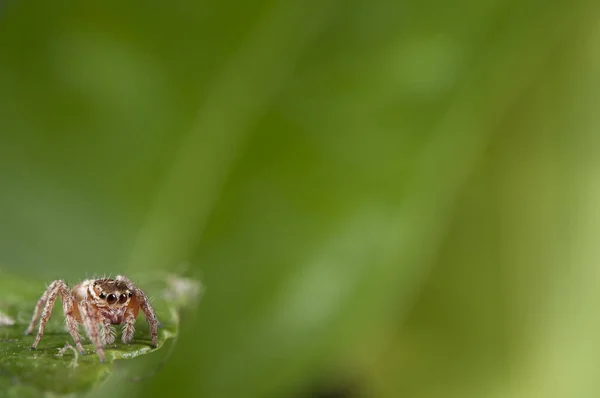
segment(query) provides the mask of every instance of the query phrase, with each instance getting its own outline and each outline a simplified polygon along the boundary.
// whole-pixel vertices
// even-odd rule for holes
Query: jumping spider
[[[83,356],[84,352],[78,330],[78,324],[83,324],[86,332],[94,346],[101,361],[105,361],[103,346],[113,344],[115,339],[115,331],[113,325],[124,324],[122,330],[122,342],[130,343],[134,334],[134,324],[140,308],[145,316],[149,326],[152,344],[152,349],[157,347],[157,338],[158,320],[146,294],[135,286],[129,279],[123,276],[117,276],[113,279],[109,278],[86,280],[78,284],[71,291],[64,281],[57,280],[50,284],[37,303],[32,320],[25,334],[30,334],[33,330],[38,319],[40,319],[38,334],[30,349],[35,350],[43,335],[46,324],[51,315],[55,301],[60,293],[66,320],[66,325],[79,351]]]

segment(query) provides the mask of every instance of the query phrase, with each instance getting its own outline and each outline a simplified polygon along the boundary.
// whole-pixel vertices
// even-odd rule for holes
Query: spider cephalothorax
[[[25,334],[30,334],[33,330],[38,319],[40,319],[38,334],[30,349],[35,349],[39,343],[44,333],[45,326],[51,315],[53,306],[57,297],[61,296],[67,327],[79,351],[83,354],[83,349],[78,330],[78,324],[83,324],[90,339],[95,346],[100,360],[105,361],[103,346],[114,343],[115,337],[115,331],[113,325],[123,324],[122,335],[122,341],[127,344],[132,340],[135,329],[134,324],[140,308],[144,314],[149,325],[153,348],[157,347],[157,337],[158,319],[144,292],[136,287],[130,280],[123,276],[118,276],[113,279],[109,278],[86,280],[75,286],[71,291],[63,280],[54,281],[47,289],[38,302],[30,325]]]
[[[74,289],[76,295],[83,297],[88,294],[93,303],[103,317],[110,321],[110,324],[115,325],[123,323],[125,313],[133,297],[133,293],[127,283],[116,279],[99,279],[97,280],[84,282]]]

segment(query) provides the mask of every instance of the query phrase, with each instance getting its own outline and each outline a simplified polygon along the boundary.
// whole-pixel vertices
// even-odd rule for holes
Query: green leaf
[[[111,376],[115,361],[133,358],[159,350],[166,341],[177,337],[179,321],[178,310],[199,294],[199,285],[182,278],[171,276],[142,280],[139,284],[153,299],[152,303],[161,323],[157,350],[151,349],[148,328],[143,316],[138,317],[134,339],[131,344],[123,344],[118,338],[113,345],[105,347],[106,363],[100,362],[93,345],[84,338],[85,355],[81,355],[73,348],[71,335],[65,330],[61,304],[57,303],[40,344],[35,351],[29,350],[36,333],[25,337],[24,333],[35,305],[45,288],[44,283],[36,280],[24,280],[0,270],[0,289],[3,293],[0,303],[0,388],[10,396],[35,396],[42,392],[61,395],[88,390]]]

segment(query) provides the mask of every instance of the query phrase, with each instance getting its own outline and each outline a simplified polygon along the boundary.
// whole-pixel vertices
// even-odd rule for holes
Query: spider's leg
[[[136,297],[139,303],[141,311],[143,311],[149,326],[152,342],[152,349],[157,347],[158,334],[158,330],[157,332],[159,322],[155,312],[151,305],[150,306],[149,300],[145,293],[141,289],[136,289]]]
[[[136,318],[133,309],[129,309],[125,312],[124,325],[122,331],[122,341],[127,344],[130,343],[133,338],[135,330],[135,322]]]
[[[31,347],[32,351],[36,348],[44,334],[45,327],[51,315],[54,304],[59,293],[63,288],[68,291],[66,284],[61,280],[57,280],[50,284],[50,285],[44,294],[40,299],[34,313],[34,318],[32,319],[32,323],[27,330],[33,329],[36,319],[39,315],[39,307],[43,306],[40,319],[38,333]]]
[[[143,311],[149,326],[151,336],[152,344],[152,348],[156,348],[158,340],[158,326],[159,322],[155,312],[151,305],[150,306],[149,300],[145,293],[140,289],[136,288],[132,281],[126,277],[122,275],[117,275],[116,280],[124,281],[131,287],[134,292],[136,300],[139,304],[139,308]],[[131,339],[133,336],[133,332],[134,328],[132,323],[131,330]],[[123,336],[123,340],[125,343],[125,333]],[[127,323],[124,327],[127,328]]]
[[[51,292],[51,287],[49,286],[40,298],[37,303],[34,312],[31,322],[29,326],[25,332],[26,336],[32,333],[36,323],[39,319],[40,315],[42,309],[46,303],[50,290]]]
[[[65,317],[67,328],[73,339],[79,352],[84,356],[84,350],[81,343],[81,338],[78,331],[78,326],[77,315],[78,310],[77,303],[75,299],[71,294],[69,290],[65,287],[60,289],[61,298],[63,305],[63,310]]]
[[[79,302],[79,308],[86,331],[90,339],[94,345],[101,362],[105,362],[105,355],[102,346],[102,341],[101,341],[98,329],[99,329],[99,321],[96,312],[93,308],[91,304],[85,301]]]

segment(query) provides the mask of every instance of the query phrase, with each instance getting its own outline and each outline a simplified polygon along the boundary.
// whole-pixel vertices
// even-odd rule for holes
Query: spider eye
[[[99,295],[99,298],[104,299],[106,298],[106,294],[103,292],[102,291]]]
[[[127,300],[128,298],[126,294],[122,293],[119,297],[119,302],[120,304],[124,304]]]
[[[116,295],[111,293],[111,294],[108,295],[107,299],[107,303],[110,304],[114,304],[117,300],[117,299]]]
[[[131,298],[133,294],[131,293],[133,292],[129,292],[128,294],[128,298],[129,296]]]

